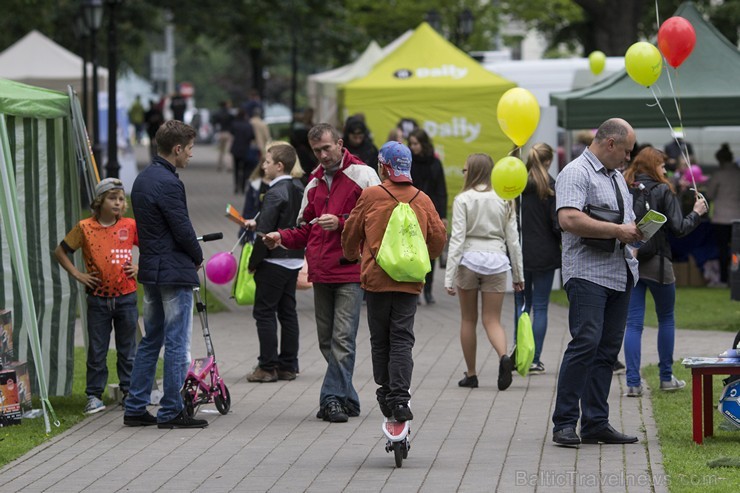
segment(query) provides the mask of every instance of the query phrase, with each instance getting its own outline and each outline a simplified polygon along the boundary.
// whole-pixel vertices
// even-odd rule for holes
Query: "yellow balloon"
[[[598,75],[604,70],[606,62],[606,56],[603,52],[599,51],[593,51],[588,57],[590,70],[594,75]]]
[[[627,51],[625,55],[625,66],[628,74],[634,81],[643,86],[648,87],[657,81],[660,76],[662,68],[662,57],[657,47],[647,42],[636,42]]]
[[[508,200],[512,200],[521,194],[526,186],[528,177],[525,164],[518,158],[511,156],[507,156],[495,163],[491,176],[492,186],[497,195],[503,199]]]
[[[498,103],[497,110],[497,116],[498,122],[503,132],[518,146],[523,146],[535,131],[538,125],[540,116],[540,108],[537,100],[531,92],[522,88],[512,88],[504,93]]]

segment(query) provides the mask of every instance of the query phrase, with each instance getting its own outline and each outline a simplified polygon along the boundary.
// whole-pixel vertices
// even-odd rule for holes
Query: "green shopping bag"
[[[398,202],[392,213],[387,226],[375,259],[378,265],[393,279],[398,282],[424,282],[427,273],[431,271],[431,264],[425,239],[423,235],[416,215],[410,205],[416,195],[407,203],[399,202],[388,190],[381,186],[386,192]]]
[[[238,269],[232,288],[232,296],[238,305],[250,305],[254,304],[256,287],[254,277],[248,270],[249,261],[253,248],[253,243],[246,243],[243,247],[240,257]]]
[[[531,321],[528,313],[523,311],[519,317],[517,329],[517,343],[515,349],[515,361],[517,372],[522,376],[526,376],[534,360],[535,346]]]

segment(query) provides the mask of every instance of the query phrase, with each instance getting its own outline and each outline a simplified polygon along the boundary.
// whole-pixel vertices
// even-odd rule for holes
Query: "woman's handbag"
[[[248,267],[250,258],[253,248],[253,244],[248,242],[244,245],[241,253],[237,273],[232,288],[232,296],[238,305],[250,305],[254,304],[256,286],[253,274],[249,272]]]
[[[622,215],[620,211],[616,211],[588,204],[583,211],[590,217],[599,221],[608,222],[618,224],[622,224]],[[601,239],[603,238],[589,238],[581,237],[581,243],[599,250],[611,253],[614,251],[617,239],[613,238]]]

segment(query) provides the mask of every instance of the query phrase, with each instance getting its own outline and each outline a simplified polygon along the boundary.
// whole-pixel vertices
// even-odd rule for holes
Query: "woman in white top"
[[[473,154],[468,157],[463,170],[465,179],[462,191],[455,199],[453,205],[452,226],[445,280],[446,293],[454,296],[459,293],[461,313],[461,343],[467,371],[458,385],[462,387],[477,388],[478,384],[476,369],[476,330],[478,318],[478,294],[480,290],[482,299],[481,318],[489,340],[499,357],[498,389],[503,391],[511,385],[514,363],[506,353],[507,344],[505,332],[501,324],[501,313],[506,285],[507,271],[512,270],[513,288],[518,292],[524,288],[522,254],[518,238],[516,215],[513,205],[499,197],[491,188],[491,173],[494,165],[491,157],[485,154]]]

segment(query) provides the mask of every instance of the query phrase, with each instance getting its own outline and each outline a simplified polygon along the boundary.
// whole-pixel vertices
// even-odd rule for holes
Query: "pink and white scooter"
[[[193,290],[194,299],[201,323],[207,352],[207,357],[192,360],[181,392],[185,407],[185,411],[191,418],[195,415],[199,406],[203,404],[214,403],[220,414],[226,415],[230,408],[231,401],[229,392],[219,373],[209,329],[208,324],[206,304],[202,302],[200,294],[200,287],[196,286]],[[223,238],[223,233],[213,233],[197,238],[204,242]]]

